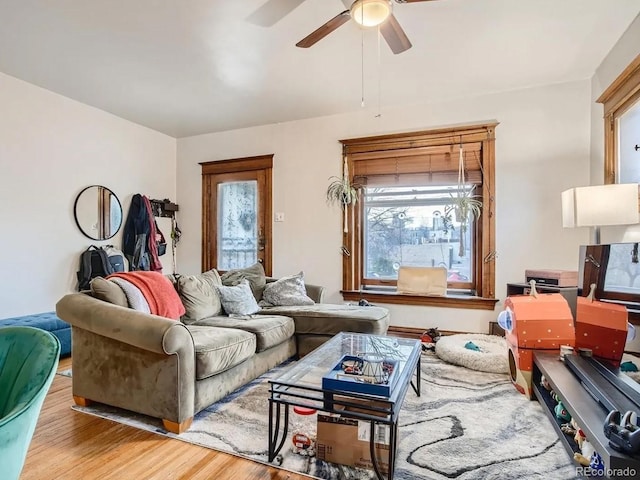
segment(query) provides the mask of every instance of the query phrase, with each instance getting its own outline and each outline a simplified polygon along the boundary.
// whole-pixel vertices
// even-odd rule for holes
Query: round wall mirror
[[[77,225],[83,234],[87,237],[93,240],[104,240],[112,238],[120,229],[122,222],[122,208],[119,200],[115,194],[109,189],[103,186],[97,185],[92,185],[82,190],[78,195],[75,201],[74,208],[74,214]]]

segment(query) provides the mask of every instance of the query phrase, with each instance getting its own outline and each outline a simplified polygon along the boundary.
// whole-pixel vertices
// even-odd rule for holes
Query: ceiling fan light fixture
[[[371,27],[379,25],[388,19],[392,12],[392,6],[390,1],[386,0],[357,0],[351,5],[350,12],[351,17],[355,22],[364,27]]]

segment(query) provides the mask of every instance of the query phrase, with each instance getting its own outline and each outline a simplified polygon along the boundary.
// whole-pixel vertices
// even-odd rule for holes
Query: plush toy
[[[422,350],[425,351],[431,350],[435,351],[435,346],[436,342],[440,339],[441,335],[437,327],[435,328],[431,328],[424,332],[421,337],[422,346]]]
[[[570,422],[562,424],[561,427],[561,431],[566,434],[569,435],[574,436],[574,441],[575,439],[576,432],[580,429],[579,428],[573,417]]]
[[[588,440],[586,438],[583,431],[575,424],[577,428],[576,433],[574,439],[578,445],[580,452],[574,452],[574,460],[580,464],[586,467],[590,466],[592,457],[595,453],[595,450]]]
[[[571,416],[570,414],[563,404],[562,401],[558,401],[558,403],[554,409],[555,414],[557,419],[566,422],[570,422],[571,420]]]
[[[600,454],[594,451],[590,458],[590,462],[589,467],[590,465],[591,470],[597,472],[598,475],[604,475],[605,467],[604,462]]]
[[[481,350],[478,346],[471,341],[468,341],[464,346],[464,348],[471,350],[480,352]]]
[[[544,375],[541,376],[540,385],[548,391],[551,392],[551,386],[548,381]]]

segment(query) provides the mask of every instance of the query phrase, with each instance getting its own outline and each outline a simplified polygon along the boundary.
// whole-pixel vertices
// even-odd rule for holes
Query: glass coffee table
[[[393,476],[398,437],[397,433],[399,413],[409,386],[420,396],[420,365],[421,345],[419,340],[403,338],[342,332],[290,366],[285,372],[270,381],[268,458],[270,463],[276,459],[287,438],[290,406],[306,407],[370,423],[369,440],[372,464],[378,478],[382,480],[383,476],[376,454],[374,433],[377,425],[389,425],[389,465],[387,478],[391,480]],[[324,388],[322,380],[340,361],[344,355],[358,356],[375,355],[394,365],[394,379],[389,388],[389,395],[376,395]]]

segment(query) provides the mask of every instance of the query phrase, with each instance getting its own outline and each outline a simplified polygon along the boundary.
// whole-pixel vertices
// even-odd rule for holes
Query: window
[[[360,201],[346,211],[343,255],[343,295],[346,300],[369,299],[382,302],[493,309],[495,304],[494,197],[494,130],[497,123],[485,124],[357,139],[341,140],[352,182],[361,186]],[[399,266],[445,266],[448,272],[447,297],[426,297],[399,294],[395,291]],[[452,199],[458,193],[459,157],[462,149],[466,190],[483,203],[481,214],[477,219],[469,215],[465,222],[455,216]]]
[[[450,202],[457,185],[404,187],[386,186],[365,188],[363,194],[364,225],[363,246],[363,285],[380,285],[397,280],[397,273],[400,266],[412,266],[445,267],[448,271],[448,280],[457,287],[470,291],[474,288],[474,269],[472,252],[475,246],[473,230],[469,228],[461,228],[461,222],[455,218]],[[473,226],[473,219],[469,217],[467,221]]]
[[[585,296],[589,293],[591,284],[596,286],[595,297],[601,301],[623,305],[627,308],[630,323],[640,324],[640,259],[638,243],[616,243],[612,244],[589,245],[581,248],[580,264],[583,271],[583,282],[582,289]]]
[[[638,243],[621,243],[609,245],[609,255],[607,265],[605,272],[604,291],[611,294],[619,293],[640,296],[640,267],[638,249],[640,248]]]
[[[639,121],[640,91],[640,54],[604,92],[596,102],[604,104],[605,156],[604,184],[640,182],[637,167],[640,149],[634,148],[638,143],[637,134]]]

